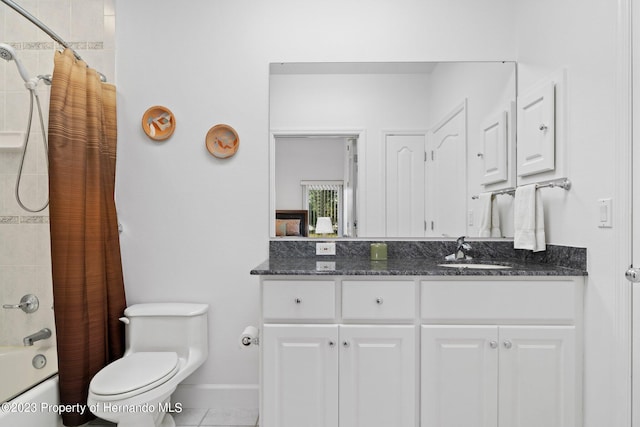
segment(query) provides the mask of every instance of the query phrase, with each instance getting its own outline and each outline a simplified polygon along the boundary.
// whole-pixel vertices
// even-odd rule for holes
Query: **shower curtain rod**
[[[63,39],[38,19],[19,5],[12,0],[0,0],[39,28],[55,41],[64,47],[70,49],[78,60],[82,60],[81,56]],[[102,73],[98,72],[102,81],[105,82],[108,80],[106,78]]]

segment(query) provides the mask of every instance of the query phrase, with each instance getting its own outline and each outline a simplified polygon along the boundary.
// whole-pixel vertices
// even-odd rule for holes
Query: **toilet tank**
[[[146,351],[172,351],[177,353],[179,357],[187,358],[192,353],[197,353],[205,358],[208,354],[208,323],[207,316],[208,304],[186,303],[145,303],[130,306],[125,309],[123,321],[126,325],[125,329],[126,353]]]

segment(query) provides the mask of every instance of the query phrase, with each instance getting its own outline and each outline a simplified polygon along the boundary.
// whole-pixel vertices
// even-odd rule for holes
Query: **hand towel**
[[[500,226],[499,212],[497,198],[494,194],[491,203],[491,237],[502,237]]]
[[[536,252],[546,250],[544,226],[544,220],[543,207],[541,195],[535,184],[522,186],[517,188],[515,193],[514,208],[514,248],[519,249],[527,249]]]
[[[479,194],[480,208],[479,237],[501,237],[499,213],[497,203],[497,198],[490,192],[488,192]]]

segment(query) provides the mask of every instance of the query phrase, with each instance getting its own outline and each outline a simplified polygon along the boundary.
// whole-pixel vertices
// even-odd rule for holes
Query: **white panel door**
[[[525,176],[555,169],[555,88],[553,80],[545,84],[535,88],[518,98],[517,129],[518,134],[517,139],[518,143],[517,156],[517,176]]]
[[[426,136],[422,134],[385,134],[386,176],[385,192],[386,200],[386,235],[396,237],[417,237],[424,236],[425,176],[425,152]]]
[[[357,427],[415,427],[417,422],[416,336],[414,326],[374,326],[366,325],[360,326],[342,325],[340,331],[340,426]]]
[[[575,427],[577,422],[576,411],[576,400],[582,397],[577,395],[577,387],[576,356],[575,328],[571,326],[530,326],[501,326],[499,330],[500,350],[499,397],[500,416],[498,425],[513,427]]]
[[[429,153],[427,157],[427,183],[429,203],[427,207],[427,235],[441,237],[458,237],[466,234],[467,184],[466,133],[467,122],[466,115],[466,100],[439,122],[429,133]]]
[[[260,425],[264,427],[338,427],[338,325],[264,325],[262,343],[263,349],[263,399]]]
[[[498,328],[494,326],[422,326],[421,377],[422,390],[421,397],[421,427],[496,427],[498,416],[497,392],[498,380]]]

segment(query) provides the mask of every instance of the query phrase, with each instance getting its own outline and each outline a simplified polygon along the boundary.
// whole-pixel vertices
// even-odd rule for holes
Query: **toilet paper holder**
[[[259,331],[256,327],[252,326],[247,326],[244,330],[240,337],[240,344],[245,347],[248,347],[252,345],[259,345],[260,341],[259,336]]]

